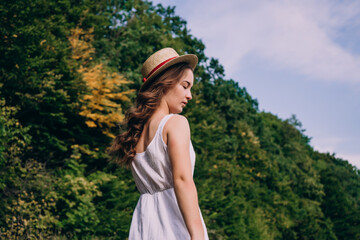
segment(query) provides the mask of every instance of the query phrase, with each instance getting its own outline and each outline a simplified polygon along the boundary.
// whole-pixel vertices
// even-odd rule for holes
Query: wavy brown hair
[[[153,81],[146,89],[142,89],[138,94],[136,100],[135,105],[127,111],[124,120],[121,125],[126,130],[116,136],[108,152],[110,156],[112,156],[114,162],[120,165],[126,166],[128,167],[134,159],[136,154],[135,148],[144,127],[159,105],[162,98],[165,94],[179,82],[186,69],[193,69],[186,63],[179,63],[170,67],[157,76]]]

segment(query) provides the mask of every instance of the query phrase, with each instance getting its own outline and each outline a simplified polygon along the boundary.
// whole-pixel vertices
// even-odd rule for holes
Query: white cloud
[[[348,82],[360,83],[360,56],[346,50],[334,40],[339,36],[341,28],[360,25],[360,4],[355,1],[350,1],[346,4],[341,2],[329,1],[285,1],[281,0],[269,1],[241,1],[230,0],[226,1],[193,1],[192,11],[197,10],[201,17],[192,13],[186,18],[189,26],[195,36],[201,36],[209,50],[206,54],[219,58],[226,68],[228,74],[231,75],[236,72],[241,65],[241,61],[246,60],[246,56],[250,54],[266,61],[277,68],[295,70],[299,73],[318,79]]]
[[[354,0],[274,0],[270,1],[264,0],[251,1],[243,0],[199,0],[195,1],[185,0],[154,0],[166,6],[176,5],[176,13],[186,20],[193,36],[202,38],[206,46],[206,55],[218,58],[225,67],[227,78],[239,79],[236,75],[244,65],[244,61],[252,60],[246,64],[253,71],[253,64],[265,63],[269,65],[270,72],[276,68],[295,75],[301,74],[309,76],[313,79],[319,79],[338,82],[336,86],[342,86],[342,83],[357,83],[350,85],[353,95],[345,95],[339,91],[339,95],[334,97],[342,104],[338,105],[330,105],[330,100],[328,107],[337,112],[336,108],[341,106],[343,114],[347,111],[354,111],[354,104],[345,104],[346,101],[359,102],[356,93],[360,93],[360,0]],[[310,118],[314,126],[312,132],[306,132],[312,137],[311,144],[315,149],[321,152],[335,153],[337,157],[343,158],[360,169],[360,151],[358,147],[359,139],[354,121],[346,118],[338,122],[328,111],[324,111],[324,117],[314,113]],[[275,105],[278,110],[282,109],[286,112],[302,112],[293,105],[289,106],[280,102],[274,102],[274,99],[268,99],[268,106]],[[318,84],[314,84],[318,94],[312,98],[316,101],[327,94],[321,94],[322,88]],[[352,134],[344,134],[333,132],[334,128],[352,129]],[[311,114],[315,111],[321,111],[321,108],[314,110],[319,105],[308,105],[308,110],[303,115]],[[286,96],[288,85],[283,88],[273,92],[278,96]],[[308,102],[300,97],[308,97],[300,94],[294,96],[304,103]],[[356,114],[352,118],[359,118]]]
[[[342,83],[357,83],[350,85],[352,92],[360,92],[360,0],[348,0],[344,1],[336,0],[274,0],[270,1],[264,0],[251,1],[243,0],[199,0],[195,1],[185,0],[154,0],[165,5],[177,5],[176,13],[188,22],[188,27],[193,35],[202,39],[206,46],[206,55],[218,58],[225,67],[227,78],[239,79],[236,75],[244,65],[244,61],[252,60],[247,64],[253,72],[253,64],[267,64],[271,70],[283,69],[296,76],[301,75],[306,75],[313,79],[319,79],[338,82],[336,86],[342,86]],[[357,146],[358,138],[356,131],[346,137],[341,137],[342,134],[328,136],[334,129],[325,123],[318,123],[325,120],[334,123],[335,119],[325,111],[322,120],[314,119],[315,115],[310,116],[316,126],[314,133],[308,132],[313,138],[311,142],[315,149],[321,152],[327,152],[334,153],[360,168],[360,153]],[[346,96],[339,90],[339,95],[335,97],[343,104],[327,106],[336,112],[336,107],[349,108],[348,111],[354,111],[353,104],[345,105],[346,101],[358,101],[357,94]],[[278,109],[287,109],[286,105],[269,99],[269,106],[276,104]],[[316,90],[318,94],[312,99],[317,100],[326,94],[320,94],[323,89],[317,83]],[[314,111],[321,111],[321,109],[315,110],[313,105],[309,105],[305,114],[310,114]],[[349,120],[347,126],[341,126],[347,129],[359,129]],[[289,86],[283,88],[274,93],[283,96]],[[307,102],[300,97],[307,97],[306,94],[293,96],[299,97],[299,101]],[[297,112],[296,106],[292,106],[286,111]],[[340,127],[344,122],[331,125]]]

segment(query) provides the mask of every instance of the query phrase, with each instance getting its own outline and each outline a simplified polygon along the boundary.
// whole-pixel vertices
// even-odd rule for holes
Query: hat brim
[[[182,62],[188,63],[192,69],[193,70],[194,70],[198,62],[198,59],[196,55],[192,54],[187,54],[175,58],[166,63],[151,74],[143,84],[140,89],[140,91],[144,90],[152,83],[156,76],[171,66]]]

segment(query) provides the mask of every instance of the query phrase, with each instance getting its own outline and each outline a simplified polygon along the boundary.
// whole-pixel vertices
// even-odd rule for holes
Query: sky
[[[294,114],[301,123],[306,135],[311,137],[311,145],[320,152],[328,152],[346,160],[360,170],[360,1],[356,0],[301,0],[259,0],[255,1],[239,0],[196,0],[154,0],[154,4],[160,3],[164,6],[175,6],[175,13],[186,21],[192,35],[202,40],[206,47],[205,54],[209,57],[217,58],[224,67],[226,78],[236,80],[241,87],[245,87],[252,97],[258,100],[260,110],[273,113],[282,119],[290,118]]]

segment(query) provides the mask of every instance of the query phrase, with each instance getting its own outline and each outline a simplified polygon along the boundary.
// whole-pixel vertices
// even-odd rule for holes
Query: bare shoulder
[[[175,114],[168,120],[165,126],[165,128],[166,128],[171,131],[172,129],[176,130],[183,129],[181,130],[190,129],[189,124],[189,122],[186,117],[185,117],[181,115]]]
[[[181,137],[189,138],[190,136],[190,127],[187,118],[181,115],[175,114],[167,121],[164,127],[163,133],[163,137],[166,143],[169,137],[173,136],[174,137],[178,137],[183,138]]]

